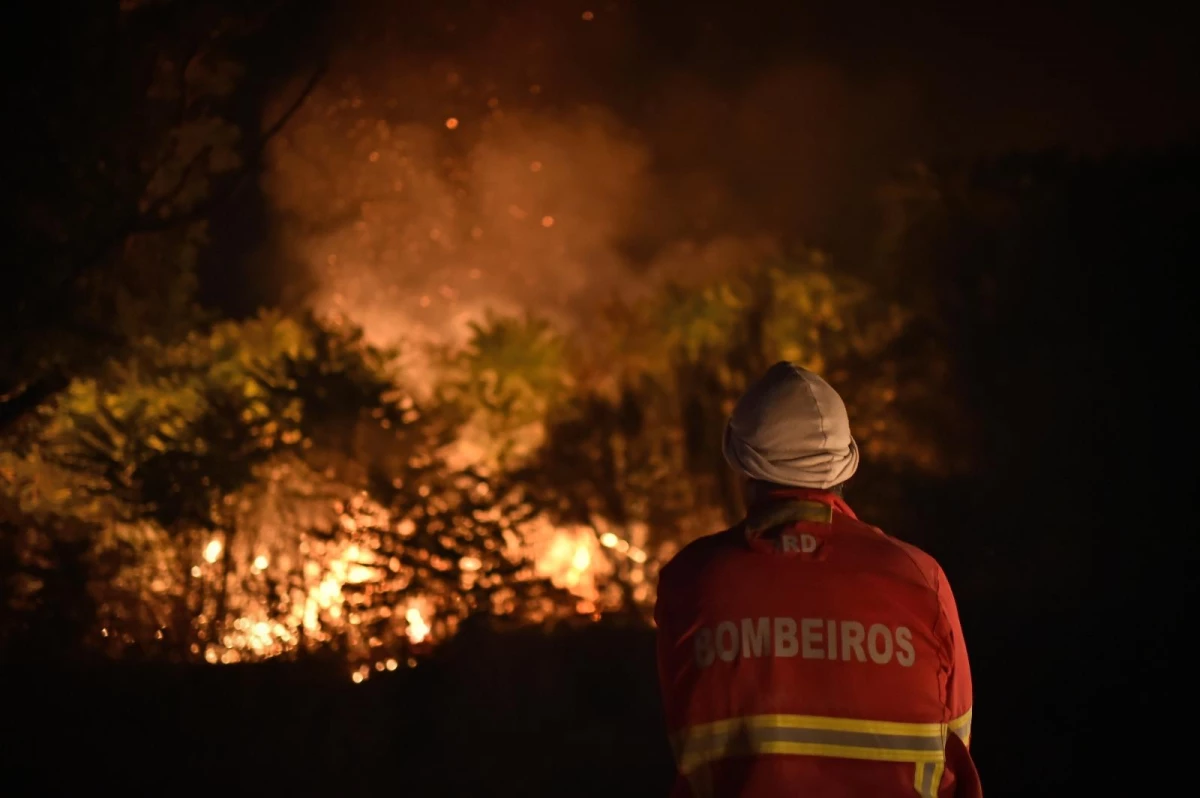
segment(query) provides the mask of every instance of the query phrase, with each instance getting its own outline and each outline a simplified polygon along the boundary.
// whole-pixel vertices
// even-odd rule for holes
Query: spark
[[[457,128],[459,124],[459,120],[454,117],[450,117],[445,120],[445,125],[447,129],[453,130]]]

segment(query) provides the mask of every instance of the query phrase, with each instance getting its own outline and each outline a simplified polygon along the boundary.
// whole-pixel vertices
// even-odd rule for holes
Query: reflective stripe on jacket
[[[925,796],[929,798],[979,794],[967,747],[971,734],[972,698],[970,671],[953,594],[939,565],[925,553],[857,520],[851,509],[832,492],[798,489],[774,494],[736,528],[692,542],[661,571],[655,616],[658,627],[658,662],[665,712],[679,773],[675,795],[725,796]],[[961,741],[947,757],[949,735]]]

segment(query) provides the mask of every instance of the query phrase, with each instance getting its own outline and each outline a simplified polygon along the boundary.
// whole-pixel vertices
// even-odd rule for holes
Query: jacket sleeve
[[[672,627],[671,616],[672,588],[671,569],[668,564],[660,574],[654,612],[654,618],[656,629],[656,652],[657,670],[662,707],[668,727],[672,726],[673,705],[671,693],[672,679],[670,671],[670,655],[672,647]]]
[[[951,734],[947,737],[945,770],[953,776],[953,798],[982,798],[983,794],[978,772],[973,761],[970,753],[963,741],[956,735]]]
[[[950,728],[969,748],[973,710],[973,691],[970,665],[955,598],[945,574],[939,566],[937,590],[942,619],[949,638],[948,642],[951,654],[950,670],[947,682],[946,697]]]

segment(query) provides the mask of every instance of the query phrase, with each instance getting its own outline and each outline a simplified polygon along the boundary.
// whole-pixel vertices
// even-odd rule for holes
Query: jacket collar
[[[749,509],[743,527],[747,538],[753,541],[769,530],[805,522],[831,524],[835,513],[857,520],[857,516],[843,498],[831,491],[805,488],[781,488],[772,491]]]

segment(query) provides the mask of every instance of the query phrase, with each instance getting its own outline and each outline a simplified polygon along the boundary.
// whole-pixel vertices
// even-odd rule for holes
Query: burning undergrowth
[[[226,663],[325,649],[340,651],[361,681],[373,669],[396,668],[454,632],[460,621],[474,614],[510,616],[528,624],[646,605],[655,566],[636,524],[614,529],[563,523],[546,495],[516,481],[493,463],[454,463],[464,408],[450,402],[420,406],[394,372],[392,355],[365,344],[353,329],[268,315],[248,323],[218,325],[211,333],[171,346],[150,345],[135,359],[111,366],[102,378],[78,381],[43,413],[44,425],[21,448],[5,456],[4,471],[11,494],[22,507],[28,545],[21,550],[31,574],[59,569],[54,542],[74,537],[89,568],[96,618],[89,636],[97,649],[119,657],[136,653]],[[44,600],[49,585],[33,576],[24,587],[32,605]]]

